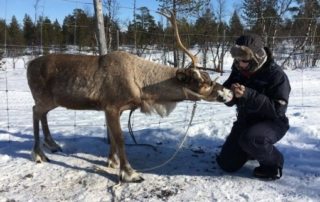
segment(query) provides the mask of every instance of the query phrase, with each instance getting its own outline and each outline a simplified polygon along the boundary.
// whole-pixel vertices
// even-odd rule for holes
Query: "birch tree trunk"
[[[101,55],[103,55],[107,54],[107,49],[106,42],[104,25],[104,21],[102,9],[102,0],[93,0],[94,4],[94,8],[95,12],[97,27],[97,32],[99,47],[99,54]]]

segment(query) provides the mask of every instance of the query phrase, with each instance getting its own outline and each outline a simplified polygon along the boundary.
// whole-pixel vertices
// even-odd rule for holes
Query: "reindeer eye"
[[[182,73],[177,73],[176,78],[180,81],[185,82],[186,80],[186,76]]]

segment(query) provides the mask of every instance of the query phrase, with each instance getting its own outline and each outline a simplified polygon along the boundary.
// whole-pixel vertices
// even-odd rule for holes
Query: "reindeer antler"
[[[176,18],[173,12],[167,9],[162,9],[161,12],[157,12],[160,14],[166,17],[171,23],[173,27],[176,38],[177,41],[180,48],[190,57],[192,61],[192,65],[191,66],[192,68],[196,68],[197,58],[195,55],[191,54],[189,50],[183,45],[180,39],[180,37],[177,24]]]

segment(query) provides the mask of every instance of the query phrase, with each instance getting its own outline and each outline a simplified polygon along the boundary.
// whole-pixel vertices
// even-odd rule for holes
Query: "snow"
[[[135,137],[139,143],[151,144],[157,148],[156,152],[152,147],[126,145],[129,160],[133,167],[141,172],[145,180],[141,183],[125,183],[117,187],[117,169],[105,168],[109,146],[106,142],[106,136],[103,112],[89,111],[75,111],[59,108],[50,112],[48,117],[50,129],[54,137],[64,151],[52,154],[45,151],[52,162],[37,164],[32,161],[30,154],[33,143],[32,110],[33,100],[27,85],[25,64],[30,58],[22,57],[14,59],[7,58],[4,67],[0,72],[0,201],[144,201],[320,201],[320,138],[319,111],[320,90],[319,86],[320,68],[300,70],[286,70],[292,86],[292,91],[287,114],[290,120],[291,127],[285,137],[276,144],[285,156],[285,164],[282,178],[275,181],[266,181],[252,178],[252,169],[259,164],[255,161],[249,161],[238,173],[230,174],[221,171],[215,161],[215,157],[229,132],[235,117],[235,108],[230,108],[221,103],[197,102],[195,115],[188,131],[189,123],[194,103],[187,101],[179,103],[176,108],[168,117],[162,118],[156,115],[147,116],[136,110],[131,120]],[[133,143],[128,132],[128,111],[122,115],[121,122],[127,144]],[[147,169],[163,164],[174,154],[183,142],[174,159],[159,168],[151,170]],[[223,83],[230,71],[220,77],[219,81]],[[232,61],[228,56],[225,60],[228,67]],[[187,139],[183,141],[187,131]]]

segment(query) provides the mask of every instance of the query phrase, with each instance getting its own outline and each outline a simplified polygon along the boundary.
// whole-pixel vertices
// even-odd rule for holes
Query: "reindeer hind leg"
[[[42,128],[44,135],[45,139],[44,140],[44,146],[52,152],[52,153],[60,151],[61,153],[62,151],[62,150],[60,146],[55,142],[51,135],[48,124],[47,119],[47,115],[48,111],[41,116],[41,122]]]

